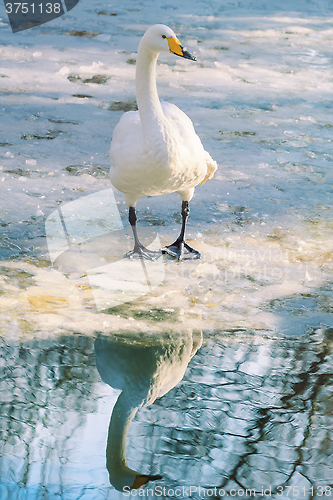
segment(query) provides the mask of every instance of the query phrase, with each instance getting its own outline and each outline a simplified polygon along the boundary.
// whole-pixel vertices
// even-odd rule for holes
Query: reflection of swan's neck
[[[133,405],[132,398],[122,392],[118,398],[113,410],[109,428],[106,456],[107,462],[107,467],[110,477],[110,481],[116,488],[121,490],[124,486],[132,486],[137,473],[128,468],[126,458],[126,440],[130,424],[134,417],[140,405]]]
[[[158,53],[147,48],[144,43],[140,43],[136,65],[136,90],[137,102],[139,111],[144,134],[148,133],[147,128],[159,124],[164,117],[164,115],[158,96],[156,84],[156,66]]]

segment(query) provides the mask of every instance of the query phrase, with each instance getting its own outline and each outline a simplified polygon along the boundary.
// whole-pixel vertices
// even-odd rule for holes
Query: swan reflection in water
[[[173,334],[162,334],[160,338],[142,339],[131,337],[122,338],[101,336],[95,340],[96,362],[98,371],[103,381],[112,387],[122,391],[115,404],[110,420],[106,452],[106,463],[111,484],[119,491],[124,491],[124,487],[135,489],[140,488],[149,481],[161,479],[161,475],[145,475],[133,470],[128,467],[126,457],[126,440],[130,425],[138,409],[152,404],[156,398],[163,396],[182,380],[189,362],[196,352],[202,346],[202,332],[188,332]]]

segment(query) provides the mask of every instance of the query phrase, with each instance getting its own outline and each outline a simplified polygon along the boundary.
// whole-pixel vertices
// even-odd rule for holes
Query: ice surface
[[[306,6],[298,2],[210,2],[209,7],[203,2],[164,5],[156,2],[123,3],[121,9],[103,1],[88,7],[83,1],[66,15],[38,28],[12,34],[2,6],[1,47],[1,140],[0,155],[1,183],[2,257],[48,259],[44,222],[61,205],[110,189],[107,154],[113,129],[123,110],[132,109],[135,98],[134,78],[137,43],[148,25],[158,22],[169,24],[197,58],[196,64],[164,53],[159,57],[158,86],[161,98],[176,104],[189,114],[206,148],[219,163],[219,169],[214,178],[198,189],[191,204],[188,235],[204,255],[201,263],[174,265],[170,272],[177,275],[177,284],[167,280],[163,293],[175,294],[184,307],[201,303],[203,319],[215,318],[221,326],[276,328],[291,332],[288,308],[270,308],[270,300],[308,293],[316,300],[331,282],[331,247],[332,122],[330,118],[332,63],[332,5],[328,0],[308,2]],[[138,205],[139,225],[156,226],[162,243],[168,243],[179,230],[180,199],[175,195],[141,200]],[[315,320],[307,319],[295,333],[302,333],[308,324],[331,323],[328,315],[321,316],[321,307],[311,305]],[[127,210],[120,193],[115,193],[123,225],[127,225]]]

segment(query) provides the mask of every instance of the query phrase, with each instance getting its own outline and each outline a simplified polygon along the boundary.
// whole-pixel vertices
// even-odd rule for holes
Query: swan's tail
[[[217,165],[216,161],[212,159],[212,158],[208,152],[204,152],[206,153],[206,157],[207,173],[203,180],[198,184],[201,185],[209,179],[211,179],[217,169]]]

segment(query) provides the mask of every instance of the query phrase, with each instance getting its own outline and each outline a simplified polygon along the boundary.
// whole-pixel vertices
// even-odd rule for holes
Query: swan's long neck
[[[136,90],[137,102],[144,134],[145,135],[154,128],[156,132],[156,126],[159,130],[165,118],[158,96],[156,84],[156,66],[158,53],[148,49],[142,41],[139,46],[136,68]]]

